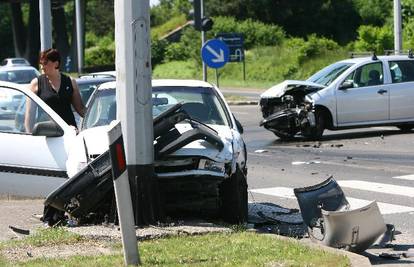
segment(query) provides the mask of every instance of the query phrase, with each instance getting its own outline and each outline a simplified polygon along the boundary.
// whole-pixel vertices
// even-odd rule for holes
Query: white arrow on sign
[[[206,49],[217,58],[213,59],[212,58],[212,62],[217,63],[226,61],[224,59],[224,52],[221,48],[220,50],[220,54],[217,53],[213,48],[208,45],[207,44]]]

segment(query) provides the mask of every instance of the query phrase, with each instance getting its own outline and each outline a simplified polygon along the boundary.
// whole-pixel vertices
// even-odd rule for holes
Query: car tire
[[[221,184],[219,189],[220,199],[220,214],[222,219],[226,222],[232,224],[238,224],[247,222],[248,209],[248,205],[247,182],[246,177],[243,172],[238,166],[236,171],[231,177],[224,180]]]
[[[412,124],[404,124],[406,125],[402,125],[396,126],[403,132],[410,132],[414,127],[414,125]]]
[[[326,121],[325,116],[323,112],[319,110],[316,110],[315,113],[315,127],[311,128],[307,132],[303,133],[304,136],[312,140],[320,140],[323,135],[323,133],[325,129],[325,125]]]

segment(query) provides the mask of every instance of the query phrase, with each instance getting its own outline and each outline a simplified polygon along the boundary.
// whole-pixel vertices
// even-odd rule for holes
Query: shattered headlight
[[[200,159],[198,167],[198,169],[202,170],[206,170],[211,171],[223,173],[225,172],[225,164],[220,162],[212,161],[214,160],[204,159]]]

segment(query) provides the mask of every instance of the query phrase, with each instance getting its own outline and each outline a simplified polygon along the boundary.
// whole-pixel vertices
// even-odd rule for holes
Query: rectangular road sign
[[[229,55],[229,62],[240,62],[244,61],[244,50],[243,45],[244,39],[242,34],[240,33],[219,33],[214,37],[222,41],[228,46],[230,54]]]

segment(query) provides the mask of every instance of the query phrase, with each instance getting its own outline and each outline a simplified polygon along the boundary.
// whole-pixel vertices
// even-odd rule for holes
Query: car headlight
[[[200,159],[198,168],[201,170],[205,170],[217,172],[224,173],[225,171],[225,164],[220,162],[216,162],[208,159]]]

